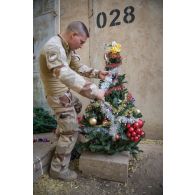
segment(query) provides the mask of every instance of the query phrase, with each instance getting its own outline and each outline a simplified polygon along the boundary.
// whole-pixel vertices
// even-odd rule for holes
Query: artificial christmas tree
[[[137,153],[139,150],[137,145],[145,135],[143,128],[144,122],[142,119],[142,115],[139,109],[138,110],[134,104],[135,100],[127,89],[124,84],[128,82],[125,81],[125,74],[119,74],[119,68],[122,63],[122,58],[120,54],[121,50],[121,45],[113,41],[112,43],[107,45],[105,56],[105,69],[110,72],[104,81],[100,80],[99,88],[106,90],[105,97],[105,101],[98,101],[94,100],[88,105],[83,116],[79,121],[81,129],[87,140],[87,143],[81,143],[76,145],[76,147],[79,152],[83,151],[100,152],[109,154],[113,154],[117,152],[124,151],[129,151],[133,154]]]

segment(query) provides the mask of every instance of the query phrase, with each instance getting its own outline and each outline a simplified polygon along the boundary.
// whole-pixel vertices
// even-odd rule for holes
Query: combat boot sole
[[[60,179],[58,180],[68,181],[66,182],[71,181],[72,181],[76,179],[77,179],[77,173],[75,171],[69,170],[67,172],[63,173],[57,173],[50,170],[50,177],[54,179]]]

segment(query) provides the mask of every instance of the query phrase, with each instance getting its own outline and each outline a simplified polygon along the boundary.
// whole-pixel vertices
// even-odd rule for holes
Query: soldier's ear
[[[72,32],[71,34],[71,38],[73,38],[78,35],[76,32]]]

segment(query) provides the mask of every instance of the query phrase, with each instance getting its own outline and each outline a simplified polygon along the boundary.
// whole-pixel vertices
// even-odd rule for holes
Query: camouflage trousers
[[[65,173],[68,169],[71,156],[71,152],[73,149],[77,140],[78,136],[78,130],[77,113],[81,112],[82,105],[78,98],[72,95],[71,91],[67,91],[64,95],[60,97],[54,96],[47,96],[47,101],[49,105],[53,110],[55,112],[57,123],[56,136],[57,134],[58,139],[54,155],[51,162],[50,173],[51,171],[56,174],[61,174]]]

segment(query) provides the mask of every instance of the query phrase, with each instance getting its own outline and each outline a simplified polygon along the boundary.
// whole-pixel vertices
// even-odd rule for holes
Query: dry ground
[[[87,177],[83,176],[81,172],[79,172],[78,167],[78,160],[71,161],[71,167],[77,171],[78,175],[78,179],[73,182],[64,182],[59,180],[55,180],[51,179],[48,175],[44,175],[35,183],[33,187],[33,195],[110,195],[159,195],[163,195],[163,144],[161,140],[146,140],[139,144],[139,145],[143,152],[138,154],[137,160],[134,159],[129,161],[129,174],[127,183],[121,183],[100,179],[101,178]]]

